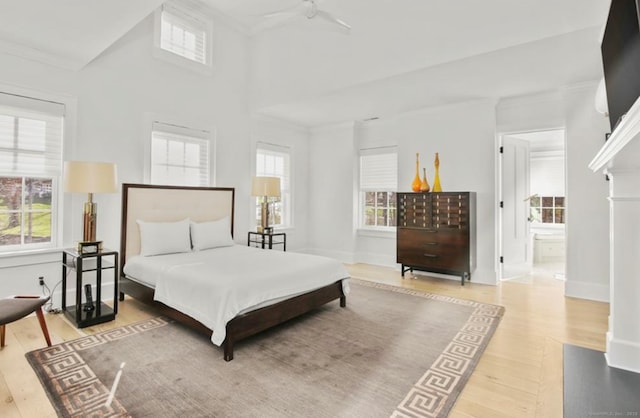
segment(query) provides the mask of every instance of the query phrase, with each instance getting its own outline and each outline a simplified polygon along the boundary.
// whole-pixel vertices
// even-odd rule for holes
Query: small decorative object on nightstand
[[[272,249],[274,245],[283,245],[283,251],[286,251],[286,233],[273,233],[255,232],[249,231],[248,234],[247,245],[251,247],[253,243],[255,247],[263,248]],[[274,237],[282,237],[279,239],[274,240]]]
[[[74,248],[64,250],[62,261],[62,309],[66,315],[78,328],[82,328],[114,320],[117,313],[118,303],[118,252],[104,249],[91,254],[83,253]],[[114,287],[113,300],[113,308],[103,302],[102,281],[102,273],[106,270],[112,270]],[[67,274],[72,271],[76,271],[75,296],[75,302],[67,307]],[[83,283],[83,276],[88,273],[92,273],[95,277],[96,292],[95,299],[92,295],[92,284]],[[85,303],[81,302],[85,294]]]

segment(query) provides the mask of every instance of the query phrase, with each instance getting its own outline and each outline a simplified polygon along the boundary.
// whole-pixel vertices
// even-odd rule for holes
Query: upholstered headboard
[[[129,257],[139,254],[140,250],[140,235],[137,220],[152,222],[169,222],[178,221],[188,218],[196,222],[217,220],[229,215],[232,235],[234,226],[234,188],[190,187],[149,185],[145,184],[132,184],[124,183],[122,187],[122,207],[120,255],[121,261],[120,271]]]

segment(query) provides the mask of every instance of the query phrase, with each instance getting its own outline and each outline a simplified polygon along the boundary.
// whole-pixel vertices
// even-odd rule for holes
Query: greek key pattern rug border
[[[484,303],[394,286],[357,279],[350,279],[360,285],[378,288],[444,302],[463,305],[475,308],[468,320],[445,349],[430,367],[414,385],[392,414],[392,418],[409,418],[440,417],[442,412],[450,410],[444,406],[454,402],[487,345],[505,311],[504,307]]]

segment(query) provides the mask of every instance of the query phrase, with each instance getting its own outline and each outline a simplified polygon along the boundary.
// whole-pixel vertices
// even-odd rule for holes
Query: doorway
[[[499,241],[500,261],[499,276],[501,280],[522,280],[534,273],[564,280],[566,231],[565,227],[566,209],[567,204],[565,182],[565,129],[556,129],[504,134],[500,135],[499,192],[501,205],[499,227]]]

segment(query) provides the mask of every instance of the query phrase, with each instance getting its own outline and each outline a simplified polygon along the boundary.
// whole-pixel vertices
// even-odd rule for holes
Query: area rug
[[[346,308],[340,308],[336,302],[236,344],[234,361],[224,362],[221,348],[211,344],[208,338],[166,318],[159,317],[73,340],[26,354],[59,416],[214,417],[446,417],[493,334],[504,312],[502,307],[352,279]]]

